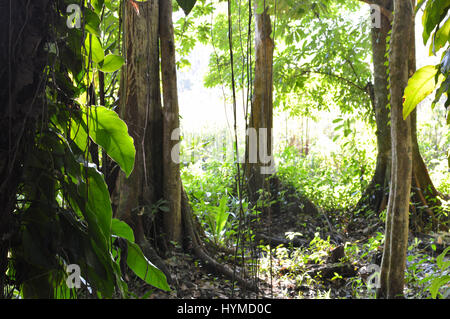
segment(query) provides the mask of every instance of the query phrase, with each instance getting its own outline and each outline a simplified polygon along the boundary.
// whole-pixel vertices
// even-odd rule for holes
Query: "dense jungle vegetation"
[[[450,85],[450,0],[13,0],[0,0],[0,129],[0,284],[0,299],[48,298],[53,299],[182,299],[271,298],[275,299],[450,298],[450,125],[448,92]]]

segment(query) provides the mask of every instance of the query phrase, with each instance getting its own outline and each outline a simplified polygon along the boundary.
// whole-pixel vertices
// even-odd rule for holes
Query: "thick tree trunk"
[[[273,113],[273,59],[274,43],[271,34],[272,30],[270,17],[268,13],[268,7],[260,14],[256,14],[255,35],[255,70],[253,99],[249,122],[249,130],[246,143],[246,161],[245,174],[248,185],[248,190],[250,198],[254,202],[257,198],[257,192],[260,188],[269,191],[268,184],[266,180],[273,172],[272,143]],[[254,11],[258,10],[256,3]]]
[[[404,120],[402,115],[403,103],[403,93],[409,77],[409,70],[408,66],[412,34],[413,14],[413,6],[410,0],[394,0],[394,21],[391,42],[390,67],[391,121],[392,151],[392,168],[390,192],[386,222],[386,231],[384,251],[381,272],[381,286],[379,292],[380,297],[395,298],[403,296],[404,280],[404,273],[406,265],[406,256],[409,225],[409,204],[411,187],[412,165],[411,119]]]
[[[163,161],[164,169],[163,184],[164,198],[168,204],[169,211],[164,214],[164,226],[167,233],[167,239],[176,242],[181,243],[182,239],[181,203],[181,192],[179,160],[179,151],[176,145],[178,143],[180,126],[179,117],[175,52],[174,35],[172,19],[172,4],[171,0],[160,0],[160,23],[161,63],[162,77],[163,99]]]
[[[386,62],[386,39],[391,28],[391,24],[388,15],[381,15],[380,28],[372,28],[372,43],[374,74],[374,95],[372,101],[375,113],[378,154],[377,155],[376,168],[372,180],[357,205],[357,210],[370,209],[378,213],[387,208],[388,189],[391,177],[390,173],[391,167],[391,134],[389,122],[388,95],[388,78]],[[417,135],[417,129],[416,112],[411,113],[412,148],[413,160],[412,182],[413,222],[411,226],[414,230],[421,231],[425,223],[431,221],[434,229],[436,227],[434,209],[441,204],[437,197],[439,195],[432,182],[425,164],[419,150]],[[413,36],[409,58],[409,78],[415,71],[415,56],[414,33]],[[378,0],[371,2],[384,8],[384,12],[393,12],[393,0]]]
[[[136,241],[141,247],[145,255],[165,274],[170,284],[172,278],[167,268],[154,249],[157,243],[152,246],[147,237],[152,233],[148,221],[154,217],[152,210],[153,205],[162,198],[162,173],[163,169],[162,150],[162,115],[159,70],[159,1],[150,1],[139,4],[139,15],[130,3],[126,1],[124,7],[124,51],[126,55],[126,64],[122,71],[120,114],[122,119],[127,123],[130,135],[133,137],[136,150],[135,163],[133,171],[127,179],[121,171],[117,182],[116,191],[119,196],[116,212],[116,216],[130,224],[135,234]],[[163,231],[162,227],[158,227],[157,232],[154,236],[161,240],[162,246],[165,247],[165,239],[161,237]],[[159,224],[158,215],[152,222]]]
[[[124,45],[127,62],[123,70],[123,79],[121,91],[120,116],[127,123],[130,135],[133,137],[136,150],[134,170],[127,179],[121,171],[118,182],[117,189],[119,196],[116,215],[130,224],[134,229],[137,242],[142,245],[146,243],[144,227],[142,223],[142,210],[151,205],[161,198],[161,194],[158,189],[162,182],[161,174],[162,166],[161,148],[162,128],[161,124],[162,114],[160,99],[159,80],[159,63],[158,28],[159,14],[158,1],[153,1],[140,4],[139,15],[130,3],[126,0],[124,11]]]

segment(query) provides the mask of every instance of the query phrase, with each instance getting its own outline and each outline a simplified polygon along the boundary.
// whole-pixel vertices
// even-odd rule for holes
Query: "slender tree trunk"
[[[391,121],[392,151],[392,172],[389,201],[386,222],[386,231],[384,251],[382,262],[380,296],[388,298],[397,298],[403,296],[404,280],[404,273],[406,265],[406,256],[409,225],[409,206],[412,170],[412,156],[411,123],[410,119],[404,120],[402,115],[403,103],[403,95],[409,76],[409,58],[412,34],[413,14],[413,6],[411,0],[394,0],[394,21],[391,42],[390,67]]]
[[[164,108],[163,109],[163,162],[164,168],[163,185],[164,197],[168,204],[169,211],[164,214],[164,225],[169,240],[181,243],[182,239],[181,198],[181,190],[179,160],[179,151],[176,145],[178,143],[180,126],[179,117],[175,52],[174,35],[172,19],[172,4],[171,0],[160,0],[160,23],[161,63],[162,77],[163,99]]]
[[[247,137],[246,148],[246,166],[245,173],[248,185],[248,191],[252,201],[257,200],[257,191],[260,189],[269,190],[266,180],[273,172],[272,143],[273,113],[273,59],[274,43],[271,34],[272,30],[270,17],[268,13],[268,7],[263,12],[255,15],[256,22],[255,27],[255,70],[253,99],[252,108],[249,121],[249,133]],[[258,11],[257,4],[255,2],[255,11]]]
[[[391,158],[391,134],[389,124],[388,93],[389,95],[388,85],[386,49],[386,41],[391,28],[391,24],[389,20],[385,15],[381,15],[380,28],[373,27],[371,32],[372,34],[372,46],[373,58],[374,76],[373,95],[371,99],[375,115],[376,127],[377,146],[378,150],[376,162],[376,168],[372,179],[370,183],[357,206],[360,208],[364,205],[368,205],[369,208],[376,212],[382,211],[386,208],[390,178]],[[391,11],[393,7],[392,0],[380,0],[377,4]]]

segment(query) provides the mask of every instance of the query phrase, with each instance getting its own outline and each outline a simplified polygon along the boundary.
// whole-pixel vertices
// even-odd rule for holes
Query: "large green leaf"
[[[170,287],[168,285],[166,277],[163,272],[153,265],[150,261],[146,259],[139,246],[132,242],[128,241],[128,249],[127,262],[128,266],[132,269],[134,273],[148,284],[165,291],[170,291]]]
[[[406,119],[409,115],[420,102],[426,97],[433,92],[436,87],[442,82],[443,78],[444,77],[440,76],[437,84],[435,79],[438,69],[436,66],[425,66],[420,69],[409,79],[408,84],[405,90],[404,98],[403,111],[403,118]]]
[[[450,39],[449,37],[450,35],[450,19],[447,19],[447,20],[443,26],[436,32],[436,35],[434,41],[434,45],[429,47],[432,48],[434,52],[436,52],[443,48]]]
[[[443,18],[445,14],[450,6],[450,0],[429,0],[425,8],[422,19],[423,27],[424,27],[423,32],[423,36],[424,44],[426,44],[432,32]]]
[[[81,123],[74,120],[72,131],[72,137],[80,148],[85,151],[87,142],[86,135],[87,131],[94,142],[102,147],[106,152],[120,167],[125,173],[127,177],[131,174],[134,166],[135,150],[133,139],[128,133],[128,129],[125,123],[119,117],[117,113],[102,106],[82,107],[82,119]]]
[[[84,44],[84,48],[82,48],[82,51],[85,56],[88,57],[90,56],[93,62],[98,63],[99,63],[104,60],[104,51],[102,47],[101,43],[97,36],[89,35],[88,35],[85,40]]]
[[[100,19],[98,15],[93,11],[89,9],[85,8],[84,14],[85,22],[85,29],[94,36],[98,37],[99,35],[100,37]]]
[[[66,196],[71,208],[76,212],[78,216],[83,218],[87,226],[87,238],[83,248],[85,264],[84,268],[89,275],[89,280],[94,281],[104,296],[112,296],[114,285],[114,274],[113,261],[110,254],[111,248],[111,235],[112,211],[108,188],[104,180],[103,175],[99,172],[94,164],[86,162],[81,158],[77,158],[68,146],[66,154],[64,169],[69,178],[62,182],[64,188],[67,192]]]
[[[112,211],[108,188],[101,173],[97,169],[94,164],[87,163],[82,166],[85,181],[80,182],[78,186],[68,184],[67,186],[69,193],[72,207],[83,215],[88,224],[89,235],[97,244],[102,251],[109,251],[110,245]]]
[[[121,68],[125,61],[123,57],[118,55],[110,54],[105,57],[105,59],[98,65],[100,66],[100,70],[104,72],[113,72],[118,70]]]
[[[111,230],[112,234],[113,234],[126,239],[131,242],[134,242],[135,240],[133,231],[128,224],[122,221],[115,218],[112,221],[112,225]]]
[[[87,207],[87,211],[91,214],[92,222],[89,224],[95,223],[105,237],[106,241],[109,241],[112,221],[112,211],[111,202],[108,189],[102,174],[97,169],[94,165],[87,167],[87,186],[88,190]],[[85,189],[81,188],[81,192]]]
[[[127,256],[127,263],[131,270],[139,277],[147,283],[155,287],[166,291],[170,291],[165,275],[155,266],[151,262],[147,260],[139,246],[134,243],[134,236],[133,231],[128,224],[117,219],[113,219],[112,222],[111,232],[115,235],[123,238],[127,240],[128,249]]]

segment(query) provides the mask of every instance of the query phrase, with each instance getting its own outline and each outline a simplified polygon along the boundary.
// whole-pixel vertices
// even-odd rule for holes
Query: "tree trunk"
[[[245,175],[247,180],[250,199],[255,202],[258,197],[256,192],[260,189],[269,190],[266,180],[273,172],[272,143],[273,111],[273,59],[274,43],[271,34],[272,30],[270,17],[268,13],[268,7],[263,12],[255,15],[256,22],[255,27],[255,71],[252,107],[249,122],[249,130],[246,143],[246,160]],[[259,10],[255,2],[255,11]]]
[[[168,204],[169,211],[164,213],[164,226],[167,233],[167,239],[176,242],[181,243],[182,239],[181,203],[181,190],[179,160],[179,150],[176,145],[178,143],[180,126],[178,101],[175,52],[174,35],[172,19],[172,4],[171,0],[160,0],[160,24],[161,62],[163,97],[163,159],[164,171],[163,178],[163,186],[164,198]]]
[[[412,154],[413,163],[412,186],[412,201],[417,208],[414,208],[415,213],[412,217],[415,230],[420,231],[424,228],[426,222],[431,222],[432,229],[437,230],[437,221],[433,211],[442,204],[438,198],[439,194],[433,185],[426,166],[420,153],[417,134],[417,110],[415,109],[410,115],[412,131]],[[412,27],[412,49],[410,50],[409,63],[409,77],[412,77],[416,70],[415,34],[414,24]]]
[[[126,0],[124,11],[124,50],[127,62],[123,69],[121,95],[120,114],[122,119],[127,123],[130,134],[133,138],[136,151],[134,170],[128,178],[120,171],[116,192],[117,191],[119,195],[116,215],[130,224],[135,232],[136,240],[141,246],[146,243],[142,212],[160,199],[162,194],[159,190],[162,180],[162,152],[161,148],[162,130],[161,122],[162,118],[159,84],[159,59],[158,32],[159,10],[157,0],[139,4],[139,15],[130,3]]]
[[[0,70],[0,125],[2,132],[0,136],[0,299],[11,297],[6,295],[8,259],[8,254],[19,229],[14,212],[17,200],[17,190],[24,178],[23,173],[24,164],[27,156],[34,146],[37,126],[45,122],[46,106],[43,100],[45,96],[45,86],[44,69],[48,61],[47,51],[44,46],[49,39],[50,30],[49,23],[54,11],[51,1],[45,0],[26,1],[22,0],[8,1],[0,0]]]
[[[190,206],[181,182],[178,160],[177,140],[179,131],[179,116],[176,77],[175,50],[172,16],[172,5],[170,0],[162,0],[138,3],[140,14],[136,12],[133,6],[127,1],[125,5],[124,24],[125,29],[124,44],[127,63],[122,71],[120,112],[128,127],[136,148],[136,156],[134,169],[128,179],[121,172],[115,190],[120,194],[116,214],[131,225],[135,233],[136,240],[140,245],[145,255],[159,268],[164,272],[169,282],[173,281],[168,270],[153,248],[157,244],[166,249],[168,240],[178,242],[188,249],[192,248],[195,255],[214,270],[247,285],[246,281],[238,276],[234,276],[233,272],[210,257],[200,241],[200,237],[193,226],[195,217],[190,213]],[[168,205],[169,211],[155,212],[155,204],[163,198]],[[161,68],[164,108],[161,107],[161,99],[159,71],[159,58],[161,58]],[[152,247],[147,239],[150,234],[157,237]],[[159,42],[161,46],[161,55],[159,55]],[[147,226],[152,223],[153,229]],[[156,218],[150,221],[152,215]]]
[[[395,298],[403,296],[404,280],[404,273],[406,265],[406,256],[409,225],[409,204],[411,187],[412,165],[411,119],[404,120],[402,115],[403,103],[403,95],[409,76],[409,70],[408,66],[412,34],[413,16],[413,6],[410,0],[394,0],[394,19],[391,43],[390,65],[391,123],[392,149],[392,168],[390,192],[386,222],[386,231],[384,251],[381,270],[381,286],[379,292],[380,297]]]
[[[372,43],[374,74],[374,96],[372,100],[376,122],[377,145],[378,149],[376,167],[372,180],[356,206],[358,210],[368,208],[378,213],[386,209],[390,181],[391,157],[391,132],[389,124],[388,93],[388,78],[386,62],[386,39],[391,28],[389,18],[385,15],[381,15],[380,28],[372,28]],[[419,150],[417,134],[416,110],[411,115],[412,147],[413,170],[412,175],[412,202],[414,203],[412,220],[415,222],[411,225],[414,230],[421,231],[427,222],[431,221],[433,229],[437,230],[436,220],[434,214],[434,209],[442,204],[437,197],[439,194],[434,186]],[[415,47],[414,42],[416,36],[412,33],[411,48],[408,58],[409,78],[414,74],[416,67]],[[391,12],[393,8],[393,0],[379,0],[372,3],[382,6],[385,12]],[[414,20],[412,27],[414,29]]]
[[[391,24],[388,18],[382,14],[380,22],[380,28],[372,28],[372,49],[373,55],[374,77],[372,104],[374,110],[377,130],[376,131],[378,153],[377,154],[375,174],[357,206],[360,209],[365,205],[370,209],[376,212],[380,212],[386,208],[390,178],[391,156],[391,134],[389,125],[388,92],[388,85],[386,49],[386,40],[391,29]],[[380,0],[377,4],[391,11],[392,9],[392,0]]]

